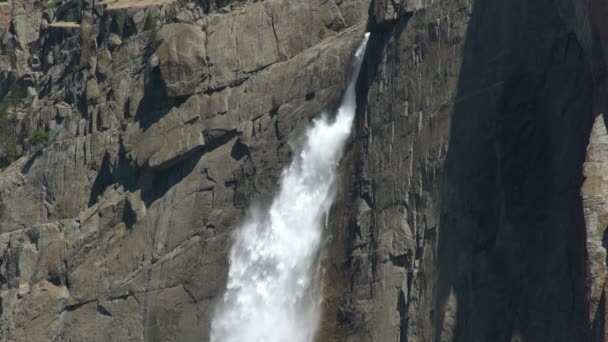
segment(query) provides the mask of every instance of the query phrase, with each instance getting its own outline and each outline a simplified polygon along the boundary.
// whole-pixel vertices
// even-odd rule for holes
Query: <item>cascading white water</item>
[[[237,231],[230,255],[230,267],[226,292],[212,323],[211,342],[311,342],[318,326],[320,294],[315,291],[315,261],[321,241],[325,218],[334,199],[334,185],[336,169],[345,143],[350,133],[356,107],[355,87],[369,34],[366,33],[364,40],[356,52],[354,71],[335,119],[331,121],[325,114],[315,120],[313,126],[307,131],[304,145],[281,177],[280,190],[267,210],[252,210],[247,219]]]

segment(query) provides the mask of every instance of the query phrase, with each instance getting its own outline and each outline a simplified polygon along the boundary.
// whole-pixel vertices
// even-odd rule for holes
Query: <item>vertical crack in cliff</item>
[[[230,267],[226,293],[212,323],[211,342],[236,342],[257,341],[280,342],[285,341],[304,342],[313,341],[318,325],[320,297],[318,279],[318,254],[324,227],[335,196],[336,168],[353,123],[356,107],[355,88],[369,34],[365,38],[356,53],[353,74],[335,118],[331,119],[326,115],[322,115],[307,132],[305,142],[290,165],[283,172],[280,182],[280,189],[267,209],[252,209],[248,218],[237,231],[230,256]]]
[[[274,12],[272,9],[272,5],[267,5],[266,9],[267,13],[270,17],[271,21],[271,25],[273,32],[274,35],[277,52],[277,56],[279,57],[279,60],[286,60],[287,56],[280,46],[280,43],[277,32],[275,27]]]

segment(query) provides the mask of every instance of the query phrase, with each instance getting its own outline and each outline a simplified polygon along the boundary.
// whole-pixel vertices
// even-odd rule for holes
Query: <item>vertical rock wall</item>
[[[334,277],[340,279],[338,304],[333,305],[338,332],[332,340],[359,341],[564,341],[603,340],[593,322],[604,309],[600,299],[605,284],[601,272],[605,267],[601,219],[601,170],[592,158],[585,169],[587,180],[583,188],[583,164],[585,157],[601,159],[599,133],[592,135],[592,144],[586,152],[593,120],[602,111],[605,85],[602,47],[587,4],[564,1],[441,1],[412,4],[408,2],[372,1],[368,27],[374,32],[360,89],[361,103],[356,135],[347,162],[342,203],[346,209],[339,210],[333,260]]]
[[[0,341],[198,341],[207,339],[210,319],[225,282],[230,235],[251,203],[266,203],[283,166],[291,157],[290,144],[312,117],[337,105],[350,71],[350,58],[364,30],[373,31],[358,87],[358,111],[354,132],[342,163],[339,196],[331,216],[324,252],[324,309],[319,341],[604,341],[606,332],[605,278],[606,274],[604,166],[605,126],[599,113],[605,113],[605,10],[601,1],[360,0],[174,1],[159,0],[98,2],[70,1],[16,1],[0,5],[0,301]]]

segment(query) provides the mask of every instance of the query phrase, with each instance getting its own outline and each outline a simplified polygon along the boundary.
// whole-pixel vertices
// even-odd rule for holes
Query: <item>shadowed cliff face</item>
[[[585,5],[551,1],[447,2],[428,3],[375,1],[370,8],[370,28],[373,32],[360,85],[362,100],[354,146],[347,162],[354,171],[347,178],[342,200],[352,211],[336,211],[343,216],[334,254],[336,273],[343,281],[341,301],[335,310],[338,330],[347,336],[336,340],[359,341],[574,341],[590,339],[593,319],[604,307],[590,306],[590,286],[602,286],[603,280],[589,282],[586,244],[601,245],[601,237],[586,236],[584,210],[581,195],[586,150],[594,117],[602,112],[603,62]],[[407,10],[418,3],[423,9]]]
[[[436,339],[467,341],[538,341],[542,340],[563,341],[586,340],[588,336],[585,278],[585,224],[581,199],[582,167],[593,117],[593,82],[590,64],[575,34],[565,27],[552,1],[507,1],[495,3],[476,2],[472,8],[451,126],[450,138],[442,187],[438,250]]]

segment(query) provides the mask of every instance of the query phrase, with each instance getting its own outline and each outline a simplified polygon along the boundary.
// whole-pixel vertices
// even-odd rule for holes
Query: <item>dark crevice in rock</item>
[[[117,296],[110,297],[107,299],[111,301],[118,300],[127,300],[128,298],[133,296],[135,294],[130,293],[128,294]]]
[[[99,304],[97,304],[96,307],[96,311],[100,314],[104,316],[112,317],[112,314],[103,306]]]
[[[267,12],[270,17],[271,21],[271,25],[273,32],[275,40],[275,43],[278,54],[280,60],[284,60],[288,58],[287,57],[281,48],[277,33],[276,31],[274,18],[274,14],[272,10],[272,6],[268,4],[267,8]]]
[[[217,184],[217,181],[210,176],[209,175],[208,169],[204,167],[202,171],[206,178],[216,184]]]
[[[198,302],[192,293],[192,292],[186,285],[182,285],[183,290],[187,293],[190,299],[191,299],[193,303],[197,303]]]
[[[110,155],[106,153],[102,161],[101,166],[94,181],[92,185],[88,203],[89,208],[96,203],[100,195],[104,192],[107,187],[116,182],[113,176],[110,163]]]
[[[71,269],[68,266],[68,261],[65,255],[62,261],[63,270],[62,270],[64,277],[64,282],[65,286],[68,290],[68,292],[71,288],[69,278],[69,272],[67,272]]]
[[[83,302],[65,306],[62,310],[62,312],[72,312],[77,310],[83,306],[93,302],[96,300],[89,300],[84,302]]]
[[[605,229],[604,227],[604,232],[602,236],[602,247],[608,251],[608,227],[606,227]],[[605,261],[606,263],[607,266],[608,264],[608,253],[607,253]]]
[[[283,140],[284,137],[283,136],[281,133],[281,132],[279,124],[279,119],[278,115],[272,115],[271,113],[271,117],[274,117],[274,128],[275,138],[279,141]]]
[[[269,113],[270,117],[273,118],[279,115],[278,114],[279,107],[274,107],[276,108],[271,109]]]
[[[130,201],[126,201],[123,211],[122,220],[125,224],[128,230],[130,231],[135,223],[137,222],[137,215],[135,210],[136,209],[132,207],[132,202]]]
[[[236,83],[232,83],[230,87],[234,87],[242,84],[247,81],[248,81],[251,76],[256,74],[267,69],[273,65],[277,63],[275,62],[276,63],[271,63],[263,65],[257,66],[254,68],[250,70],[244,70],[243,69],[242,74],[248,76],[243,76],[233,82],[238,82]]]
[[[25,232],[25,233],[31,243],[36,246],[37,250],[38,248],[38,243],[40,236],[40,231],[37,229],[30,229]]]
[[[400,328],[399,337],[399,342],[408,342],[408,336],[407,332],[408,326],[408,307],[405,296],[403,291],[399,291],[399,294],[397,304],[397,310],[399,313],[399,330]]]
[[[61,286],[62,284],[61,277],[57,274],[54,272],[48,275],[47,281],[48,281],[55,286]]]

